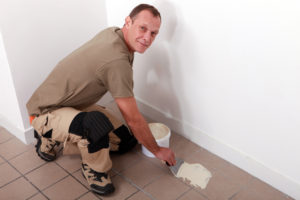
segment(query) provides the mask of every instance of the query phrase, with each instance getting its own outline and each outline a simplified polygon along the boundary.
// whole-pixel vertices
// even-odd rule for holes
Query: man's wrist
[[[156,154],[160,152],[160,148],[157,144],[156,149],[155,147],[152,152],[156,157]]]

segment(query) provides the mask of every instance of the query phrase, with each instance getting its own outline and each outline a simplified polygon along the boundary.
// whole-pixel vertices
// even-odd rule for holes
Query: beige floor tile
[[[138,186],[142,188],[146,185],[152,181],[165,174],[163,170],[153,164],[149,161],[145,160],[142,160],[139,162],[127,169],[122,172],[123,175],[128,178],[134,183]]]
[[[42,190],[61,179],[68,175],[68,174],[55,163],[53,162],[51,162],[27,174],[26,177],[36,186],[41,190]]]
[[[140,191],[136,193],[127,199],[128,200],[150,200],[153,198],[151,198],[144,193]]]
[[[226,176],[233,182],[242,186],[245,186],[249,184],[253,177],[249,174],[241,169],[233,165],[226,161],[221,163],[224,165],[219,164],[217,167],[217,170],[222,173]]]
[[[113,162],[112,168],[117,171],[119,172],[135,164],[140,158],[137,152],[133,151],[131,151],[124,154],[112,154],[111,156],[112,164]]]
[[[192,189],[192,190],[189,191],[179,198],[178,200],[208,200],[208,199],[196,191]]]
[[[66,178],[65,178],[52,186],[43,191],[46,196],[50,199],[65,200],[69,199],[72,200],[77,198],[83,194],[88,191],[86,188],[76,181],[73,177],[69,176]]]
[[[0,187],[17,178],[22,175],[18,172],[12,167],[7,163],[4,163],[0,165]]]
[[[26,199],[37,193],[37,190],[28,182],[22,177],[3,187],[0,191],[0,195],[1,199],[5,200],[9,200]]]
[[[79,198],[78,200],[97,200],[100,199],[96,196],[98,195],[96,195],[92,192],[89,192]]]
[[[72,173],[76,171],[81,168],[81,156],[79,155],[61,155],[56,161],[58,164],[70,173]]]
[[[0,164],[4,163],[6,161],[0,157]]]
[[[108,200],[118,200],[125,199],[130,196],[138,190],[129,183],[121,177],[117,175],[118,176],[116,176],[112,178],[112,182],[114,183],[115,189],[114,193],[111,194],[106,196],[101,196],[100,195],[101,199]]]
[[[253,178],[253,179],[247,188],[246,188],[242,190],[236,195],[231,199],[234,200],[241,200],[239,199],[248,200],[254,200],[252,199],[259,200],[288,200],[293,199],[286,195],[261,181],[255,178]]]
[[[47,200],[47,198],[43,195],[40,193],[37,194],[27,200]]]
[[[33,148],[33,145],[26,145],[18,139],[15,137],[0,145],[0,155],[4,157],[4,158],[8,160],[30,149],[31,148]]]
[[[200,151],[201,148],[199,146],[192,142],[188,140],[182,136],[175,133],[174,132],[171,136],[170,141],[170,147],[174,152],[176,157],[178,157],[184,159],[188,158],[191,154],[195,152]]]
[[[85,188],[89,188],[89,186],[86,179],[83,177],[81,169],[77,171],[72,174],[75,178],[85,186],[87,187]]]
[[[226,200],[231,197],[240,190],[242,186],[239,186],[241,185],[235,183],[228,178],[223,174],[217,171],[218,172],[212,172],[212,177],[209,182],[206,188],[204,189],[198,188],[194,188],[206,197],[211,200]]]
[[[145,187],[144,190],[152,195],[155,199],[160,200],[173,200],[177,198],[183,193],[190,189],[189,187],[182,182],[176,178],[170,175],[164,175],[155,181]]]
[[[34,147],[28,151],[21,154],[14,158],[9,161],[13,166],[23,174],[25,174],[34,169],[46,163],[45,161],[40,158],[37,154]]]
[[[0,144],[7,141],[8,140],[14,137],[14,135],[13,135],[6,130],[5,128],[1,127],[0,128]]]
[[[193,143],[189,141],[180,135],[172,132],[170,143],[171,148],[175,151],[176,156],[182,158],[189,163],[200,163],[212,172],[213,176],[210,181],[206,189],[193,188],[184,183],[173,176],[166,165],[157,159],[144,156],[141,151],[141,145],[137,145],[132,151],[122,155],[112,154],[113,170],[109,172],[116,189],[115,193],[108,196],[98,196],[90,191],[87,182],[83,177],[81,173],[81,161],[80,156],[59,156],[55,162],[46,163],[37,156],[33,145],[25,145],[2,127],[0,127],[0,199],[19,199],[42,200],[47,199],[43,194],[47,193],[49,199],[73,199],[77,198],[81,200],[90,199],[124,199],[133,200],[146,199],[169,200],[167,199],[190,200],[194,199],[201,200],[227,199],[234,200],[291,200],[291,198],[261,181],[253,177],[244,171]],[[134,185],[144,188],[145,192],[139,191]],[[33,184],[44,192],[40,193],[32,184]],[[25,174],[28,181],[23,177],[22,178],[20,173]],[[68,176],[67,170],[73,176]]]
[[[149,161],[158,167],[162,170],[165,172],[163,173],[169,173],[170,171],[168,167],[165,163],[166,162],[163,162],[160,160],[156,158],[153,158],[145,156],[141,151],[139,154],[139,155],[141,158],[139,159],[144,160],[145,160]]]

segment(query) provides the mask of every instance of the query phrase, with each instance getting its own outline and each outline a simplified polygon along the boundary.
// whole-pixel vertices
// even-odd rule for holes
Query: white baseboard
[[[239,150],[217,139],[210,136],[192,125],[177,119],[175,119],[161,112],[160,109],[154,107],[148,104],[141,99],[137,98],[137,103],[140,110],[145,116],[155,120],[166,124],[174,131],[178,133],[202,147],[235,165],[252,175],[265,182],[269,184],[275,188],[292,197],[296,199],[300,199],[300,183],[269,167],[258,161],[254,158]]]
[[[28,144],[32,143],[33,141],[33,130],[34,129],[30,128],[26,130],[20,129],[22,128],[17,127],[5,118],[1,116],[0,117],[0,125],[4,127],[6,129],[12,134],[23,142],[23,143]]]
[[[35,141],[34,136],[34,131],[33,127],[29,127],[31,128],[26,129],[24,133],[25,137],[26,144],[30,144],[34,142]]]

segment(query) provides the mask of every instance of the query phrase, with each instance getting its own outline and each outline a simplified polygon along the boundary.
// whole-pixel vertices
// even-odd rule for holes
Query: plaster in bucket
[[[158,146],[163,147],[169,147],[169,141],[171,133],[169,128],[165,125],[161,123],[150,123],[148,124],[152,134],[154,137],[158,145]],[[149,150],[142,145],[142,150],[143,154],[149,157],[155,157]]]

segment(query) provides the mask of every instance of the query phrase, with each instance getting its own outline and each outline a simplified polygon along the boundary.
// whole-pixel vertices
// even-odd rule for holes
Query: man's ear
[[[125,19],[125,27],[128,28],[129,28],[132,23],[132,21],[130,17],[131,16],[127,16]]]

